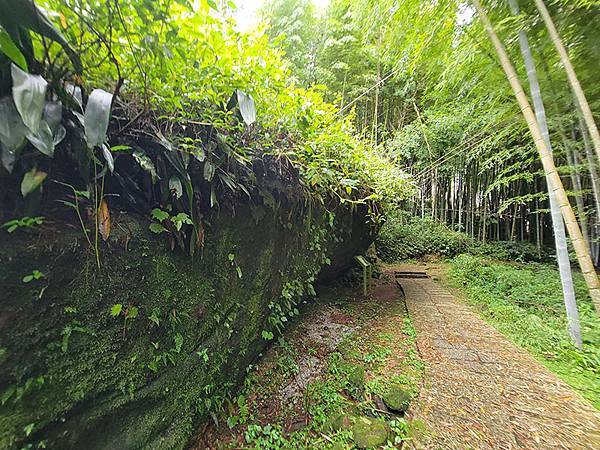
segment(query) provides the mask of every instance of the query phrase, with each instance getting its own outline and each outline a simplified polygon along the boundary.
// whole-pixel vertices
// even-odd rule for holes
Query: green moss
[[[7,387],[0,395],[13,392],[0,408],[0,447],[8,448],[43,442],[50,448],[183,448],[199,422],[210,411],[217,410],[245,375],[245,369],[266,346],[261,330],[275,331],[292,315],[301,296],[311,292],[312,284],[325,259],[326,231],[316,222],[307,229],[301,210],[292,219],[292,229],[281,227],[279,217],[265,214],[257,225],[246,208],[233,216],[213,217],[206,230],[206,246],[196,259],[168,250],[162,241],[152,237],[132,221],[126,250],[119,243],[119,235],[102,249],[102,267],[99,271],[77,235],[62,234],[60,243],[41,232],[34,242],[47,243],[31,245],[31,235],[19,240],[3,235],[0,280],[7,293],[1,323],[2,350],[0,385]],[[138,316],[125,320],[124,313],[114,318],[109,311],[117,302],[124,309],[137,307]],[[21,279],[35,268],[47,275],[44,279],[26,284]],[[230,253],[241,270],[241,278],[229,257]],[[29,436],[24,430],[33,423]]]
[[[372,448],[377,447],[386,443],[389,432],[389,428],[386,422],[380,419],[373,419],[365,417],[358,417],[354,423],[352,428],[354,444],[359,448]]]
[[[397,384],[393,384],[388,387],[383,397],[384,404],[392,411],[397,412],[406,412],[409,406],[412,399],[412,393],[401,385]]]

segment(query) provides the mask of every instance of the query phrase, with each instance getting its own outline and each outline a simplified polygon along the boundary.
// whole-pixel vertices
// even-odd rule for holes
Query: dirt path
[[[418,399],[411,407],[413,418],[421,419],[426,423],[429,433],[412,444],[415,448],[476,449],[553,448],[588,449],[600,448],[600,414],[592,406],[523,350],[516,347],[468,307],[458,301],[447,291],[430,279],[401,278],[400,282],[406,295],[406,304],[417,333],[417,347],[425,365],[425,381]],[[424,271],[424,266],[395,266],[396,271]]]

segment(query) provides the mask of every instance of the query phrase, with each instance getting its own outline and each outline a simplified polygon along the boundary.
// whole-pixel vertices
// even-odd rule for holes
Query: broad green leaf
[[[157,223],[153,223],[149,225],[149,230],[154,233],[157,234],[159,234],[165,231],[167,231],[161,224]]]
[[[170,215],[166,212],[158,208],[154,208],[151,212],[151,217],[156,220],[161,221],[166,220],[170,218]]]
[[[45,103],[45,98],[47,83],[40,75],[32,75],[22,70],[14,64],[11,64],[11,72],[13,84],[12,91],[15,105],[26,127],[33,133],[37,133],[39,128]]]
[[[103,155],[107,163],[109,169],[111,173],[114,171],[114,160],[112,154],[110,150],[106,144],[102,144],[102,149]]]
[[[254,100],[250,95],[240,90],[237,90],[237,97],[238,103],[242,117],[244,121],[247,125],[250,125],[256,121],[256,112]]]
[[[120,315],[122,310],[122,304],[114,304],[111,308],[110,312],[111,316],[116,317]]]
[[[146,154],[141,151],[135,151],[133,154],[134,159],[137,161],[141,168],[147,172],[151,174],[152,182],[155,183],[160,178],[157,172],[154,164],[150,158]]]
[[[17,155],[20,150],[26,142],[25,133],[27,129],[23,123],[17,111],[12,98],[9,95],[0,99],[0,147],[2,162],[3,165],[8,172],[12,172]]]
[[[215,173],[215,166],[210,161],[206,161],[204,165],[204,176],[205,180],[210,182],[213,178]]]
[[[19,66],[22,70],[27,71],[28,69],[27,63],[25,57],[6,31],[0,26],[0,52],[4,53],[11,61]]]
[[[31,193],[40,186],[47,176],[47,173],[40,171],[35,168],[25,174],[22,181],[21,186],[21,192],[24,197]]]
[[[39,125],[38,130],[36,133],[33,132],[29,129],[26,130],[26,136],[30,143],[43,154],[49,157],[53,157],[55,145],[53,136],[50,127],[46,121],[42,120]]]
[[[59,101],[51,101],[45,103],[43,111],[43,120],[45,120],[49,126],[51,130],[53,135],[57,135],[56,134],[62,121],[62,103]]]
[[[89,147],[92,148],[103,144],[106,138],[110,116],[110,109],[113,95],[101,89],[94,89],[90,95],[86,107],[84,115],[84,127],[86,139]]]
[[[66,83],[65,88],[66,93],[70,95],[81,111],[83,111],[83,101],[81,89],[80,87],[71,83]],[[82,124],[83,126],[83,120],[79,117]],[[77,115],[81,116],[78,112]]]
[[[169,189],[171,193],[174,193],[177,199],[181,198],[183,194],[183,189],[181,181],[177,176],[172,176],[169,181]]]
[[[58,145],[66,136],[66,129],[61,123],[58,127],[57,131],[54,135],[53,142],[54,140],[54,146]]]
[[[179,231],[181,230],[183,224],[193,225],[193,222],[187,214],[183,212],[179,213],[175,216],[171,217],[171,221],[175,226],[176,230]]]

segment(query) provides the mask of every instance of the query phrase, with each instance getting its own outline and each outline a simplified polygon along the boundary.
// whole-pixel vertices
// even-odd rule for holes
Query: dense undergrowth
[[[382,259],[387,262],[394,262],[407,259],[417,258],[428,255],[437,255],[445,257],[452,257],[462,253],[492,257],[503,260],[526,262],[531,261],[543,262],[552,261],[553,255],[552,250],[546,247],[537,247],[532,243],[520,241],[490,241],[484,242],[474,239],[465,233],[453,230],[442,222],[427,217],[423,218],[411,216],[401,211],[393,211],[388,214],[387,220],[382,227],[377,238],[377,252]]]
[[[504,262],[468,255],[460,255],[449,263],[449,276],[453,286],[463,289],[467,298],[477,306],[482,315],[511,340],[528,350],[540,361],[600,409],[600,321],[587,294],[587,290],[581,274],[575,272],[574,277],[583,341],[583,351],[578,351],[572,344],[566,328],[566,320],[561,286],[558,271],[549,265],[532,263],[525,264]]]

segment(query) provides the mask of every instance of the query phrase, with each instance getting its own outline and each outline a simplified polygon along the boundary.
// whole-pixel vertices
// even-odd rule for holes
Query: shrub
[[[552,248],[543,246],[540,250],[532,242],[516,241],[487,241],[489,242],[473,241],[469,247],[468,252],[473,255],[480,256],[492,257],[500,260],[522,262],[549,262],[554,260],[555,256]]]
[[[525,241],[478,241],[461,232],[454,231],[445,224],[427,217],[425,218],[415,217],[404,211],[396,210],[388,215],[376,241],[378,254],[384,261],[391,262],[420,257],[429,254],[452,257],[462,253],[468,253],[476,256],[491,257],[499,260],[519,262],[550,262],[555,260],[555,254],[553,248],[544,246],[539,249],[535,244]]]
[[[454,256],[468,248],[471,240],[466,234],[454,231],[443,224],[428,218],[411,217],[400,211],[390,214],[381,229],[376,241],[378,253],[382,259],[389,262],[418,257],[430,254],[436,254],[444,256]]]

